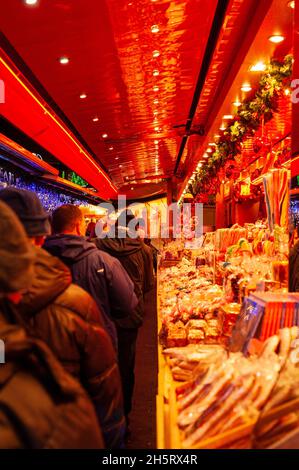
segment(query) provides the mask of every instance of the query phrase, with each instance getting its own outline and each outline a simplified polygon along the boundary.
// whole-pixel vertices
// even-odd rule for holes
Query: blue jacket
[[[48,237],[44,244],[43,248],[53,255],[61,259],[70,269],[72,274],[73,282],[78,285],[91,294],[104,316],[105,327],[111,338],[116,349],[117,349],[117,336],[114,321],[128,317],[138,304],[137,298],[134,292],[134,284],[119,261],[108,254],[101,251],[91,242],[87,241],[86,238],[78,236],[61,234]]]

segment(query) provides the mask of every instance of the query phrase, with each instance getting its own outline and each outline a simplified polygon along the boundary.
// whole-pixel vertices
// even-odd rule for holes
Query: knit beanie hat
[[[49,220],[49,217],[42,205],[36,193],[31,191],[13,187],[10,187],[0,190],[0,199],[8,205],[17,215],[21,221],[24,227],[26,232],[29,237],[44,236],[49,235],[51,232]]]
[[[0,294],[5,294],[19,291],[30,287],[33,277],[34,252],[26,235],[23,227],[16,215],[6,204],[0,201]]]

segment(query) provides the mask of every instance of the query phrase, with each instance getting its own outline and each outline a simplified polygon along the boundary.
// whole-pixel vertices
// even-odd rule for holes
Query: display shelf
[[[174,380],[172,374],[167,358],[163,354],[163,347],[158,343],[159,381],[157,401],[157,444],[158,448],[171,449],[185,449],[183,440],[184,436],[177,424],[178,418],[178,409],[176,395],[176,387],[183,384]],[[289,401],[268,411],[265,411],[261,414],[257,412],[241,425],[239,425],[225,432],[206,439],[202,439],[190,448],[195,449],[210,449],[233,448],[251,448],[253,442],[257,442],[258,432],[271,423],[275,423],[294,412],[298,413],[299,407],[299,398]],[[158,273],[157,299],[158,331],[160,331],[162,320],[160,286],[160,277]]]

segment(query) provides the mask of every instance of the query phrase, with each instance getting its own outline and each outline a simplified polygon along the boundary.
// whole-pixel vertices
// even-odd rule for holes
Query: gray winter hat
[[[9,187],[4,189],[0,190],[0,199],[8,205],[17,215],[21,221],[24,227],[28,237],[45,236],[50,234],[51,230],[49,221],[49,217],[42,205],[36,193],[31,191],[13,187]]]
[[[33,277],[34,252],[28,239],[21,223],[13,210],[0,200],[0,294],[5,294],[19,291],[30,287]]]

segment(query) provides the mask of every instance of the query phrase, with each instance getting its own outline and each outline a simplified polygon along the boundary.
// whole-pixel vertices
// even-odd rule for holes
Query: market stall
[[[291,80],[294,59],[290,42],[279,49],[269,48],[269,41],[283,43],[285,37],[268,37],[275,15],[268,14],[265,20],[219,108],[214,112],[207,134],[195,150],[184,183],[179,191],[178,204],[215,204],[216,231],[206,232],[195,244],[184,238],[164,242],[158,272],[159,384],[157,403],[158,447],[166,448],[276,448],[299,445],[299,399],[298,395],[299,375],[299,294],[289,292],[289,248],[295,241],[290,237],[289,202],[292,195],[293,223],[297,220],[297,203],[295,199],[297,180],[292,179],[292,192],[290,193],[292,150],[291,134],[292,120]]]
[[[202,248],[193,252],[183,251],[181,262],[173,258],[173,266],[165,266],[165,261],[161,258],[158,279],[159,354],[158,427],[158,447],[177,448],[268,447],[275,444],[291,430],[297,429],[299,422],[299,402],[297,394],[299,377],[298,361],[299,331],[299,295],[287,293],[287,261],[283,258],[284,242],[277,225],[273,240],[266,239],[270,234],[268,224],[249,224],[245,227],[235,227],[206,235]]]

